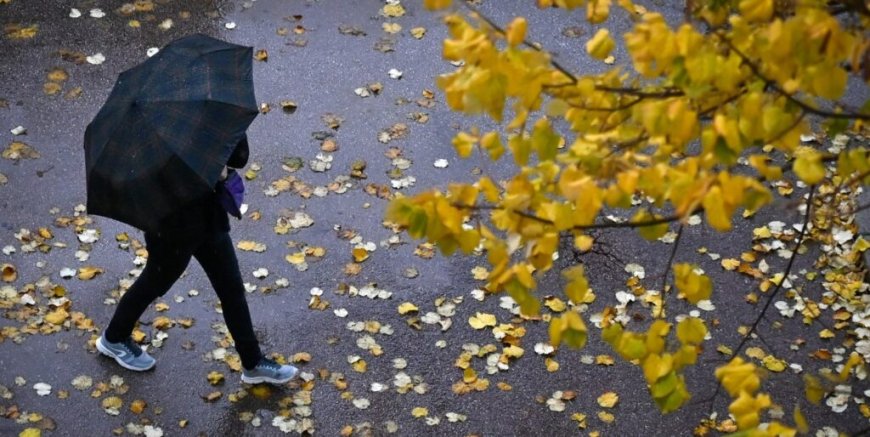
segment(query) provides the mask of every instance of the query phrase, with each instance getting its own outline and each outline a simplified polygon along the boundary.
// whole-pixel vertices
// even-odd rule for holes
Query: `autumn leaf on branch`
[[[711,308],[714,281],[695,265],[678,261],[681,227],[701,215],[711,229],[729,236],[737,219],[779,206],[774,196],[789,196],[798,187],[811,186],[805,200],[789,203],[806,217],[794,247],[782,250],[789,262],[785,272],[763,280],[760,289],[769,292],[757,320],[762,318],[790,274],[794,259],[806,239],[830,245],[842,200],[870,183],[870,150],[865,142],[847,140],[866,136],[870,102],[857,109],[842,102],[851,77],[862,81],[869,49],[867,12],[861,3],[812,1],[789,5],[771,0],[701,1],[688,3],[686,21],[672,25],[664,16],[626,0],[537,0],[539,8],[584,8],[590,24],[605,23],[584,44],[585,56],[615,64],[596,74],[570,71],[550,52],[527,39],[534,31],[523,16],[501,26],[468,2],[425,0],[424,7],[441,12],[449,34],[443,43],[443,58],[461,66],[436,78],[450,109],[463,114],[489,116],[497,127],[484,133],[477,126],[457,132],[451,145],[462,159],[479,154],[511,168],[510,176],[498,181],[483,173],[474,183],[450,183],[447,190],[434,189],[391,201],[386,216],[414,237],[436,244],[444,255],[483,249],[490,265],[484,286],[488,292],[507,292],[529,318],[542,308],[536,285],[553,267],[562,237],[572,240],[577,251],[587,252],[598,243],[588,232],[633,229],[651,242],[667,238],[672,223],[680,223],[659,291],[644,298],[654,305],[653,322],[646,332],[630,332],[610,305],[598,318],[605,339],[622,357],[641,366],[652,397],[663,412],[675,411],[690,398],[681,370],[695,363],[708,332],[705,323],[696,317],[676,321],[676,343],[664,307],[671,289],[692,304]],[[753,364],[736,359],[716,370],[716,377],[734,400],[730,408],[740,430],[756,429],[760,413],[772,405],[770,397],[758,391]],[[586,342],[585,305],[594,299],[581,265],[563,271],[568,308],[550,319],[551,343],[582,347]],[[854,299],[860,268],[830,275],[829,289],[842,299]],[[632,29],[614,36],[605,24],[616,6],[634,18]],[[824,138],[848,138],[834,148],[816,140],[818,125]],[[612,60],[618,44],[623,44],[628,57],[620,63]],[[739,354],[758,325],[756,320],[733,353]],[[775,421],[768,430],[794,432]],[[642,276],[631,284],[643,295]],[[802,415],[795,414],[797,425],[803,427]],[[850,251],[855,260],[861,249]]]

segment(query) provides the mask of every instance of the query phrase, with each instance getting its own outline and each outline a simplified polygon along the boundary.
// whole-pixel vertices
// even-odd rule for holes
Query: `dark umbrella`
[[[144,230],[154,230],[160,220],[184,207],[187,203],[212,191],[232,151],[258,113],[252,78],[252,48],[228,43],[203,35],[193,35],[173,41],[148,60],[120,74],[106,102],[85,131],[84,146],[86,155],[87,205],[89,212],[119,220]]]

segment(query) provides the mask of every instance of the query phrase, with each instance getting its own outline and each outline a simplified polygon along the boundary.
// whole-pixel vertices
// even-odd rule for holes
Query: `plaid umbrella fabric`
[[[84,143],[87,185],[87,206],[90,213],[113,218],[144,230],[154,230],[162,219],[184,207],[187,203],[213,190],[223,168],[237,143],[244,137],[246,130],[258,113],[252,78],[252,48],[228,43],[203,35],[193,35],[173,41],[152,58],[120,74],[106,102],[85,131]]]

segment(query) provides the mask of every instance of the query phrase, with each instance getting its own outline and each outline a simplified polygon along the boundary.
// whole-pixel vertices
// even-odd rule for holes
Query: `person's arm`
[[[247,163],[249,156],[249,146],[246,133],[236,146],[228,160],[226,166],[232,168],[236,168],[236,169],[244,167]]]

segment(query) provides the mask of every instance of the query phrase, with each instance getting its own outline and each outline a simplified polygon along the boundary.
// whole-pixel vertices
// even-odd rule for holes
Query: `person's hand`
[[[228,176],[228,167],[224,166],[221,172],[220,179],[218,180],[222,181],[226,180]]]

